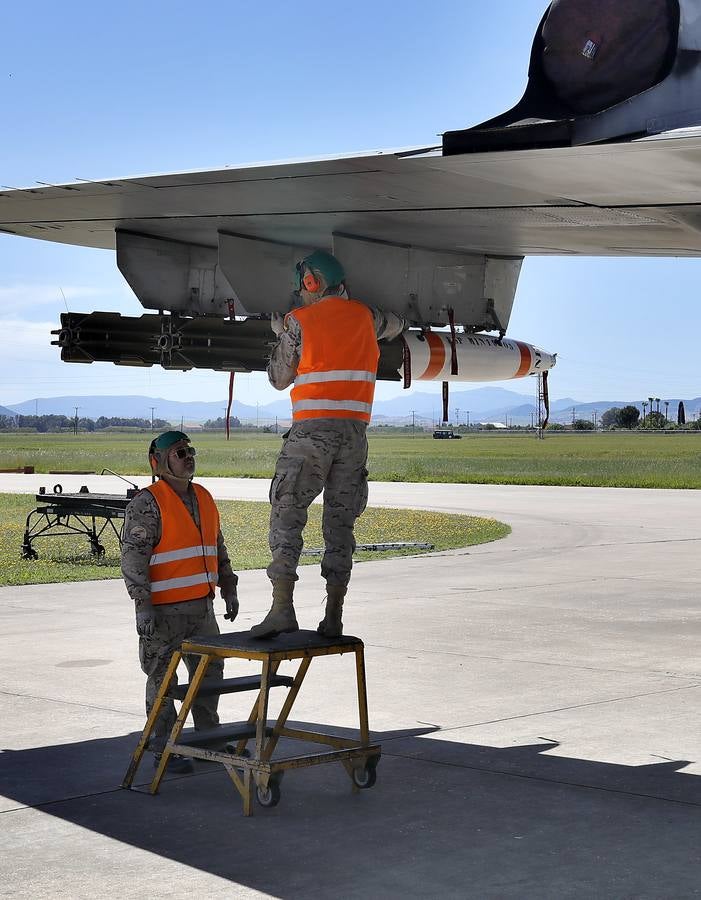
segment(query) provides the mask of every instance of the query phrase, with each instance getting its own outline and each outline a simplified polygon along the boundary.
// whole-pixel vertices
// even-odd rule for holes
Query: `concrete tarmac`
[[[0,659],[0,896],[23,898],[165,897],[398,898],[684,898],[701,896],[700,582],[701,498],[698,492],[541,487],[372,483],[369,503],[493,516],[512,525],[512,535],[493,544],[419,557],[357,564],[346,605],[345,630],[365,640],[371,727],[383,750],[375,788],[354,795],[341,765],[325,765],[286,774],[279,806],[244,819],[238,795],[220,766],[197,762],[194,776],[168,776],[156,798],[144,792],[153,770],[148,758],[139,770],[135,792],[118,787],[143,724],[143,688],[131,604],[120,581],[0,588],[0,619],[5,647]],[[315,659],[293,711],[294,722],[351,734],[357,725],[353,662],[348,656]],[[241,573],[241,613],[233,628],[217,610],[221,630],[243,630],[261,619],[270,601],[264,572]],[[34,492],[40,484],[123,492],[123,482],[94,476],[0,476],[0,490]],[[317,566],[302,568],[296,605],[301,627],[314,628],[321,615],[323,591]],[[262,480],[201,479],[216,497],[266,500],[268,484]],[[250,699],[221,698],[222,720],[245,719]],[[247,674],[250,670],[229,662],[226,674]]]

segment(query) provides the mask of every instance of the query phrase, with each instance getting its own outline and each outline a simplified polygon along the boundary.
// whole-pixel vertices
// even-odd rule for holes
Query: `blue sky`
[[[0,184],[15,186],[112,177],[434,143],[441,132],[473,124],[505,110],[519,99],[524,87],[532,37],[547,0],[472,2],[305,2],[123,2],[114,7],[66,0],[8,5],[4,11],[0,93],[4,130],[0,160]],[[552,396],[581,400],[701,396],[696,342],[700,323],[697,294],[701,260],[529,258],[525,262],[508,334],[560,354],[552,380]],[[143,311],[115,268],[114,254],[0,235],[0,319],[6,339],[0,359],[0,404],[63,394],[142,394],[192,399],[226,397],[226,375],[124,369],[107,364],[64,366],[47,340],[67,302],[70,311],[113,310],[136,316]],[[267,402],[276,396],[263,374],[237,377],[237,395],[244,403]],[[377,394],[385,399],[399,392],[396,385],[379,385]],[[531,382],[507,382],[503,386],[531,394]]]

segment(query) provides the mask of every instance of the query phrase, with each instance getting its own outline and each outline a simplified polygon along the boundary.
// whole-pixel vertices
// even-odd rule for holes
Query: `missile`
[[[556,363],[556,356],[527,343],[505,338],[501,339],[482,333],[471,334],[463,333],[455,335],[453,355],[453,344],[450,333],[431,331],[410,331],[403,334],[406,348],[405,371],[407,359],[411,380],[428,381],[482,382],[508,380],[549,371]]]

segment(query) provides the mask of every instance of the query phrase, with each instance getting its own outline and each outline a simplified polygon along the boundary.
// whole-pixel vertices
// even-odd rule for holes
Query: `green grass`
[[[26,517],[36,505],[31,495],[0,495],[0,585],[51,583],[120,577],[118,540],[106,531],[102,539],[107,554],[98,561],[89,553],[89,543],[86,537],[47,537],[35,543],[40,559],[34,561],[22,560],[20,554]],[[356,525],[356,539],[359,544],[407,541],[429,541],[439,550],[474,545],[503,538],[511,531],[508,526],[491,519],[408,510],[368,508]],[[222,501],[218,503],[222,521],[222,529],[235,571],[266,567],[270,558],[267,543],[269,508],[268,503]],[[321,509],[316,505],[311,508],[304,541],[308,548],[323,546],[321,532]],[[356,555],[356,561],[403,555],[416,555],[417,549],[402,552],[384,553],[363,552]],[[318,564],[320,556],[302,556],[302,564]]]
[[[482,434],[465,436],[459,441],[436,441],[424,433],[413,436],[370,433],[370,479],[380,481],[528,484],[663,488],[701,488],[701,432],[678,434],[625,433],[548,435],[542,442],[529,435]],[[0,434],[0,469],[32,464],[39,473],[54,470],[90,470],[100,472],[104,466],[124,474],[147,474],[146,451],[150,434],[18,435]],[[198,475],[271,478],[281,441],[280,436],[264,434],[234,434],[228,443],[221,434],[193,434],[198,450]],[[47,486],[55,483],[49,476]]]

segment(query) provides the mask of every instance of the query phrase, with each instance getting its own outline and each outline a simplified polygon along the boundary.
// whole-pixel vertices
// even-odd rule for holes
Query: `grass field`
[[[40,558],[34,561],[22,560],[20,554],[26,516],[35,505],[33,495],[0,495],[0,585],[51,583],[120,577],[118,542],[116,536],[105,531],[102,541],[107,553],[99,561],[89,553],[89,543],[86,537],[47,537],[35,543]],[[368,508],[356,525],[357,544],[409,541],[431,542],[437,551],[478,544],[502,538],[510,532],[509,527],[495,520],[408,510]],[[235,571],[266,567],[270,558],[267,543],[269,508],[268,503],[223,501],[218,503],[222,522],[222,529]],[[320,507],[312,506],[305,534],[306,548],[322,547]],[[356,556],[357,561],[403,555],[415,555],[421,551],[407,550],[393,553],[360,552]],[[302,564],[318,564],[321,556],[302,556]]]
[[[633,433],[547,435],[542,442],[529,435],[480,434],[464,436],[460,441],[435,441],[428,433],[411,436],[370,433],[370,479],[380,481],[529,484],[664,488],[701,488],[701,432],[682,434]],[[104,466],[122,474],[147,474],[145,454],[150,434],[22,435],[0,434],[0,469],[34,464],[37,472],[76,470],[101,471]],[[270,434],[234,434],[228,443],[221,434],[192,434],[198,449],[198,475],[270,478],[281,443],[281,436]]]

